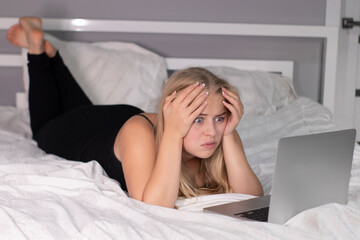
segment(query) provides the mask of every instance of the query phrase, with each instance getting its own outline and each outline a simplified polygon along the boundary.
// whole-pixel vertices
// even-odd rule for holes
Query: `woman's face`
[[[222,103],[224,99],[221,94],[210,94],[207,100],[208,104],[204,111],[196,118],[184,140],[184,149],[186,153],[185,158],[189,159],[193,157],[203,158],[207,158],[211,156],[214,152],[221,142],[223,134],[227,121],[227,111],[225,107]]]

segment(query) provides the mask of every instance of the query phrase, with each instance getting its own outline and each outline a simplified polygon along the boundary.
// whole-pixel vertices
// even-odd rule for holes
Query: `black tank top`
[[[140,113],[140,114],[137,115],[144,117],[149,123],[150,123],[153,128],[154,128],[154,126],[152,122],[147,116]]]

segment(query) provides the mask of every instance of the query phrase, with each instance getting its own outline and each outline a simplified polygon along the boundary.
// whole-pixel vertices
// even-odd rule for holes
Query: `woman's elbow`
[[[144,196],[141,201],[148,204],[155,205],[163,207],[172,208],[174,208],[175,204],[175,202],[171,201],[165,201],[164,199],[156,197],[155,198],[151,196]]]
[[[154,205],[171,208],[174,208],[176,200],[176,197],[175,199],[171,199],[167,198],[161,194],[160,194],[153,192],[148,192],[144,191],[142,195],[137,197],[136,199],[145,203],[149,204]]]

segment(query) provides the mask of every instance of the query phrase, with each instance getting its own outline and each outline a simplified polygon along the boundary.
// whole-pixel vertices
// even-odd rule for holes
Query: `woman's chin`
[[[215,147],[215,149],[211,149],[196,151],[189,152],[185,151],[183,153],[184,159],[190,159],[195,157],[196,158],[202,159],[206,159],[212,156],[214,153],[216,149]]]
[[[212,156],[214,152],[215,151],[205,151],[207,152],[202,152],[194,154],[195,157],[202,159],[206,159]]]

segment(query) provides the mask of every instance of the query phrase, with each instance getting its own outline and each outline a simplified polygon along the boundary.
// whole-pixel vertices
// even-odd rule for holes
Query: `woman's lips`
[[[212,142],[207,142],[203,144],[201,144],[201,146],[207,149],[214,149],[215,148],[217,144],[216,141],[210,141]]]

